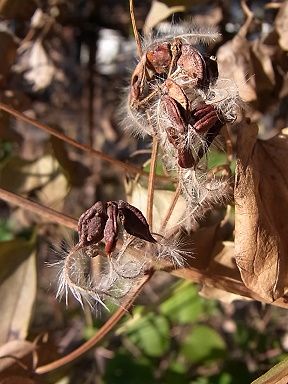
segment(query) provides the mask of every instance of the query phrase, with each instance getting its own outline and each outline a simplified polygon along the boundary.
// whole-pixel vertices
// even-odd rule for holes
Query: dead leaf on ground
[[[150,33],[155,26],[169,17],[173,14],[179,12],[183,12],[185,11],[185,7],[180,5],[170,7],[165,4],[164,3],[157,0],[153,0],[150,10],[146,18],[145,23],[143,29],[144,34],[146,35]]]
[[[59,164],[55,158],[49,154],[47,154],[35,160],[30,161],[17,157],[10,158],[0,167],[0,183],[1,187],[19,194],[27,194],[32,191],[35,192],[40,201],[55,209],[61,209],[64,203],[64,199],[67,195],[69,188],[69,183],[61,170]]]
[[[251,383],[252,384],[287,384],[288,370],[288,360],[287,358],[277,364],[267,372],[263,375]]]
[[[240,35],[236,35],[232,40],[221,46],[217,52],[217,61],[219,69],[219,78],[228,79],[232,82],[234,81],[239,90],[240,97],[246,102],[254,101],[257,99],[254,73],[255,74],[251,60],[250,49],[250,42],[248,42],[246,38]]]
[[[235,256],[243,281],[247,287],[270,303],[284,294],[284,290],[287,285],[288,223],[288,170],[288,135],[281,134],[267,141],[257,140],[257,125],[244,123],[240,128],[237,146],[237,159],[235,193]]]
[[[0,15],[2,18],[13,19],[29,19],[33,14],[37,7],[37,4],[35,0],[0,0]]]
[[[0,70],[0,83],[2,84],[5,80],[6,77],[9,73],[10,69],[14,62],[16,57],[17,47],[18,45],[13,35],[5,31],[0,31],[0,49],[1,53]]]
[[[2,372],[11,366],[15,365],[17,359],[21,359],[22,363],[26,365],[32,367],[33,360],[32,357],[32,352],[36,349],[36,345],[31,342],[24,340],[14,340],[6,343],[0,347],[0,372]]]
[[[153,205],[153,232],[159,230],[162,222],[172,202],[175,195],[175,192],[167,190],[157,190],[157,188],[154,192]],[[145,213],[147,208],[147,189],[136,182],[132,182],[126,187],[129,191],[127,198],[129,203],[138,208],[140,211]],[[167,231],[171,229],[177,225],[182,218],[183,214],[186,210],[186,203],[183,197],[181,195],[178,200],[171,216],[166,227]]]
[[[282,49],[288,51],[288,2],[284,1],[282,4],[280,9],[275,20],[275,25],[277,33],[278,31],[279,37],[279,43]]]
[[[34,42],[28,42],[24,44],[20,47],[18,51],[19,57],[17,64],[13,69],[17,72],[24,73],[24,78],[31,84],[33,92],[38,92],[43,90],[47,88],[51,83],[56,73],[56,70],[54,65],[42,43],[39,39]]]
[[[19,339],[25,339],[31,317],[36,294],[36,272],[35,245],[33,240],[29,241],[20,239],[0,243],[0,311],[1,315],[0,330],[0,345],[12,340]]]
[[[215,275],[223,276],[237,280],[240,280],[240,275],[235,262],[235,249],[234,242],[228,241],[223,242],[217,242],[213,250],[211,260],[206,271],[209,275],[217,274]],[[229,291],[216,287],[212,284],[210,282],[206,281],[199,292],[200,295],[206,298],[219,300],[223,302],[230,303],[236,300],[251,300],[239,294],[233,293]]]

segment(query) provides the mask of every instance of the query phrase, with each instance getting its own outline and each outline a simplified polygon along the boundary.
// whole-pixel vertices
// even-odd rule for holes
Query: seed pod
[[[148,67],[155,71],[158,74],[168,73],[167,72],[170,66],[171,61],[170,44],[166,43],[162,43],[157,45],[153,48],[148,51],[146,55]]]
[[[130,234],[141,239],[145,240],[149,242],[156,243],[157,241],[153,238],[149,228],[149,226],[145,218],[139,209],[122,200],[121,199],[118,203],[119,214],[121,215],[121,220],[123,224],[124,229]]]
[[[98,201],[81,215],[78,221],[79,246],[83,247],[91,245],[96,244],[102,240],[104,235],[104,230],[106,223],[107,219],[106,210],[106,204],[102,203],[103,202]]]
[[[165,116],[169,121],[169,125],[175,129],[179,133],[183,134],[187,132],[187,126],[184,120],[181,115],[181,111],[180,113],[182,107],[171,97],[167,95],[163,95],[161,99],[161,103],[163,108],[165,112]]]
[[[105,252],[109,255],[112,253],[116,246],[117,241],[118,237],[118,225],[117,220],[118,212],[117,203],[115,202],[108,202],[107,205],[107,211],[108,219],[105,226],[104,230]]]

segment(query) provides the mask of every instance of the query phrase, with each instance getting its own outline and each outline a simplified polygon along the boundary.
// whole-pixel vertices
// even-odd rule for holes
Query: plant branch
[[[177,202],[181,193],[181,186],[179,182],[178,184],[174,194],[172,201],[166,214],[166,215],[163,220],[160,227],[160,232],[163,232],[165,229],[172,214],[175,208]]]
[[[51,135],[56,137],[72,146],[81,150],[87,152],[91,155],[101,159],[101,160],[109,162],[123,171],[128,172],[132,174],[140,174],[144,176],[148,177],[148,173],[142,170],[142,169],[131,164],[128,164],[121,161],[113,158],[105,154],[100,151],[94,149],[87,145],[82,144],[51,127],[45,124],[41,123],[34,119],[29,117],[9,106],[0,102],[0,109],[12,115],[20,120],[32,125],[42,130]]]
[[[4,189],[0,188],[0,199],[1,199],[9,203],[14,204],[21,207],[26,210],[33,212],[49,221],[54,222],[67,227],[74,230],[77,230],[77,220],[73,218],[66,215],[60,213],[52,209],[35,202],[11,192]]]
[[[140,280],[134,291],[129,298],[127,298],[122,307],[117,310],[99,330],[92,338],[66,356],[59,359],[48,364],[41,366],[36,369],[36,374],[42,374],[50,372],[55,370],[81,357],[85,353],[91,349],[106,336],[128,311],[131,307],[136,298],[140,293],[145,285],[153,276],[154,272],[152,270]]]
[[[140,59],[142,55],[143,54],[142,47],[142,46],[137,28],[135,17],[134,8],[134,2],[133,0],[129,0],[130,11],[130,15],[133,31],[136,44],[137,48],[137,52]]]
[[[147,197],[147,221],[152,231],[153,229],[153,208],[154,190],[156,167],[158,148],[158,140],[156,136],[154,136],[153,139],[152,150],[150,166],[150,170],[148,182]]]

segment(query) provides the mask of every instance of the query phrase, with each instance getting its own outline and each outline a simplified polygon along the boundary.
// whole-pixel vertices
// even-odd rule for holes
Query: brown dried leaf
[[[288,135],[281,134],[267,141],[257,140],[257,126],[253,124],[243,124],[243,127],[239,130],[235,193],[235,253],[236,261],[245,285],[260,296],[266,301],[271,302],[285,294],[283,289],[287,286],[288,218],[288,162],[287,158],[288,148]]]
[[[130,234],[139,238],[145,240],[149,242],[156,243],[156,240],[153,238],[149,228],[149,226],[144,216],[140,210],[132,205],[131,205],[125,201],[120,200],[118,204],[119,213],[121,214],[124,229]]]
[[[211,260],[207,269],[206,272],[211,275],[223,275],[228,278],[239,280],[240,276],[235,261],[235,251],[234,242],[229,241],[225,242],[217,242],[213,250]],[[199,294],[206,298],[215,299],[219,300],[223,302],[230,303],[236,300],[250,300],[242,295],[233,293],[215,286],[208,281],[205,281],[203,285]]]
[[[163,3],[157,0],[154,0],[152,3],[151,8],[146,18],[145,23],[143,29],[144,34],[147,34],[158,24],[169,17],[174,13],[180,12],[184,12],[186,7],[182,6],[174,6],[170,7]]]
[[[35,0],[25,0],[25,3],[21,0],[0,0],[0,16],[3,18],[12,19],[16,18],[17,19],[29,19],[32,15],[35,10],[36,10],[37,4]]]
[[[14,340],[9,342],[8,342],[0,347],[0,372],[2,372],[12,365],[14,365],[17,359],[23,359],[25,356],[25,363],[32,366],[32,352],[36,349],[36,345],[28,341],[24,340]]]
[[[15,39],[14,36],[9,33],[5,31],[0,31],[0,49],[1,53],[0,70],[0,84],[4,81],[10,70],[10,69],[14,62],[16,57],[16,52],[18,44],[17,44]]]
[[[153,228],[156,232],[160,230],[162,221],[170,206],[174,198],[175,192],[168,190],[161,190],[157,189],[154,191],[153,208]],[[127,198],[130,204],[138,208],[140,211],[145,212],[147,205],[147,188],[143,187],[137,182],[132,182],[127,185]],[[178,200],[171,216],[166,227],[167,232],[169,231],[179,223],[183,217],[183,213],[186,209],[186,203],[184,198],[181,195]]]
[[[0,345],[8,341],[18,339],[24,339],[26,336],[31,316],[36,294],[36,267],[34,247],[34,241],[27,241],[19,239],[0,243],[0,311],[1,315],[0,332]]]
[[[251,61],[250,50],[250,43],[245,38],[240,35],[236,35],[233,39],[220,47],[217,53],[217,60],[219,71],[219,77],[223,79],[230,79],[235,82],[239,90],[239,94],[242,99],[247,102],[255,101],[257,99],[255,79],[254,76],[255,72]]]
[[[275,25],[277,33],[278,31],[279,37],[279,43],[282,49],[287,51],[288,49],[288,2],[284,0],[275,20]]]

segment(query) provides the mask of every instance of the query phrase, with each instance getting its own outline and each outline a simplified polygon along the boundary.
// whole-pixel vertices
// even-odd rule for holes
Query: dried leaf
[[[243,124],[242,128],[239,130],[235,193],[235,253],[236,261],[244,283],[248,288],[255,292],[265,300],[271,302],[280,297],[284,294],[284,289],[287,285],[288,221],[288,192],[287,188],[288,182],[288,162],[287,158],[288,148],[288,136],[283,133],[267,141],[257,140],[257,125]]]
[[[217,242],[212,253],[213,255],[206,271],[211,275],[215,274],[218,275],[225,275],[226,277],[238,280],[240,278],[239,273],[235,261],[235,251],[234,242],[225,242]],[[218,288],[213,285],[209,282],[204,282],[204,283],[199,294],[206,298],[219,300],[223,302],[230,303],[236,300],[250,300],[242,295],[233,293],[223,289]]]
[[[288,370],[288,360],[286,357],[286,359],[277,364],[267,372],[263,375],[251,383],[252,384],[287,384]]]
[[[28,19],[32,16],[34,11],[36,10],[37,4],[35,0],[25,0],[25,3],[21,0],[0,0],[0,15],[2,18],[13,19]]]
[[[119,213],[121,214],[124,229],[130,234],[139,238],[145,240],[149,242],[155,243],[156,241],[152,236],[150,232],[149,226],[145,218],[140,210],[135,207],[124,201],[120,200],[118,204]]]
[[[91,170],[83,164],[81,162],[70,159],[69,155],[66,148],[65,143],[61,140],[53,136],[52,135],[50,139],[52,146],[53,152],[67,179],[69,180],[69,184],[77,187],[81,187],[85,182],[87,178],[91,175]]]
[[[27,363],[32,366],[32,352],[36,349],[36,345],[28,341],[24,340],[14,340],[8,342],[0,347],[0,372],[2,372],[15,363],[15,359],[10,357],[12,356],[18,359],[22,359],[26,356],[25,362]],[[5,356],[9,356],[8,358],[4,357]],[[30,364],[29,364],[28,360],[30,360]],[[30,355],[30,357],[27,356]]]
[[[174,13],[180,12],[184,12],[186,7],[182,6],[174,6],[170,7],[163,3],[157,0],[153,0],[150,10],[146,18],[145,23],[143,29],[144,34],[147,34],[158,24],[169,17]]]
[[[15,61],[17,48],[18,45],[15,40],[13,36],[9,33],[5,31],[0,31],[0,49],[1,53],[0,70],[0,83],[2,83],[4,79],[5,79],[9,72],[11,67]]]
[[[41,382],[37,380],[37,381],[28,377],[18,376],[12,375],[8,374],[10,375],[4,375],[2,378],[0,375],[0,384],[41,384]]]
[[[283,50],[284,50],[288,51],[288,2],[284,1],[282,4],[280,9],[275,20],[275,25],[277,33],[278,31],[279,37],[279,43]]]
[[[36,267],[34,247],[34,241],[27,241],[19,239],[0,243],[0,295],[1,299],[0,304],[1,321],[0,326],[0,345],[8,341],[18,339],[23,339],[26,337],[29,324],[36,295]]]
[[[55,75],[56,71],[55,67],[53,63],[45,49],[39,39],[34,42],[28,42],[22,45],[18,51],[19,57],[17,64],[14,68],[15,71],[22,73],[24,73],[24,77],[31,85],[34,92],[42,91],[50,85]]]
[[[171,204],[175,194],[175,192],[167,190],[157,190],[157,188],[154,192],[153,207],[153,229],[157,232],[160,228],[163,220]],[[147,207],[147,189],[143,187],[138,183],[133,182],[127,187],[128,191],[127,196],[129,203],[138,208],[141,212],[145,212]],[[186,203],[183,197],[181,195],[178,200],[171,216],[166,227],[167,231],[173,228],[181,219],[186,209]]]
[[[52,206],[56,209],[61,209],[64,199],[68,192],[68,182],[61,170],[58,163],[55,158],[48,154],[38,159],[32,161],[28,161],[17,157],[11,158],[3,164],[0,170],[0,183],[1,187],[20,194],[26,194],[35,190],[40,201],[44,202],[45,205]]]
[[[104,230],[108,217],[106,211],[106,204],[99,201],[89,208],[79,217],[78,225],[79,245],[84,247],[93,244],[100,242],[103,238],[104,234]]]
[[[243,37],[237,34],[232,40],[221,46],[217,52],[217,60],[219,72],[219,78],[225,79],[229,79],[230,85],[233,89],[233,80],[239,89],[239,94],[242,99],[247,102],[255,101],[257,99],[255,79],[254,76],[255,72],[251,62],[250,51],[250,43]]]

